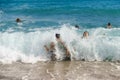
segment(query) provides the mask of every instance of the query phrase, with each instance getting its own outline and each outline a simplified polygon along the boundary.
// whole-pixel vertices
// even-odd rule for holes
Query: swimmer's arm
[[[66,55],[69,56],[70,56],[70,52],[67,48],[66,50]]]
[[[60,42],[65,48],[66,50],[66,55],[69,56],[70,55],[70,51],[69,50],[65,44],[61,39]]]
[[[62,43],[66,50],[66,55],[69,56],[70,54],[70,52],[68,48],[63,41]]]
[[[49,51],[49,49],[45,44],[44,47],[46,50],[47,51]]]
[[[61,39],[60,42],[65,48],[67,48],[65,44]]]

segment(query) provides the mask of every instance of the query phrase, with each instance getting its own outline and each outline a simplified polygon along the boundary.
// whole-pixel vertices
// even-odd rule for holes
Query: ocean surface
[[[71,57],[76,59],[77,60],[85,59],[87,61],[105,61],[103,60],[112,61],[120,61],[120,1],[118,0],[0,0],[0,61],[4,63],[9,63],[18,61],[34,63],[38,61],[45,61],[50,59],[47,56],[47,54],[43,46],[46,44],[48,44],[52,41],[56,42],[55,35],[55,33],[60,33],[63,41],[65,42],[71,53]],[[83,34],[84,30],[89,32],[89,38],[87,39],[83,39],[81,38]],[[106,29],[107,24],[109,21],[112,25],[112,29]],[[16,18],[19,18],[23,21],[20,23],[16,23]],[[74,27],[76,24],[80,26],[80,29],[77,29]],[[57,53],[56,54],[58,58],[63,54]]]

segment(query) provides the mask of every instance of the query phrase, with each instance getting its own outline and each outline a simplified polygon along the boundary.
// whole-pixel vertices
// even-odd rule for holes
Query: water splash
[[[62,25],[61,28],[57,28],[53,29],[53,28],[45,30],[43,29],[36,29],[36,31],[30,32],[12,32],[12,33],[5,31],[7,32],[0,32],[0,61],[5,62],[9,62],[16,61],[20,60],[24,62],[32,62],[50,60],[47,58],[47,54],[43,46],[46,44],[48,44],[52,41],[54,41],[56,44],[55,33],[60,33],[63,41],[65,42],[71,53],[72,57],[78,60],[84,59],[88,61],[92,61],[96,60],[101,61],[106,60],[113,61],[120,60],[120,42],[119,44],[120,38],[120,33],[119,35],[120,30],[119,28],[107,29],[102,28],[90,29],[84,29],[78,30],[69,25]],[[85,39],[83,39],[81,38],[84,31],[88,30],[86,31],[88,31],[90,35],[89,38]],[[60,57],[60,53],[55,52],[57,53],[58,57]]]

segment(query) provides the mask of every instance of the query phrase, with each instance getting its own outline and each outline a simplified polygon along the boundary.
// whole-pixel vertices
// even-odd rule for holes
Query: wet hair
[[[74,27],[79,29],[79,26],[78,25],[74,25],[76,26]]]
[[[109,26],[112,24],[109,22],[108,25]]]
[[[18,18],[17,17],[16,22],[20,22],[22,21]]]
[[[60,38],[60,34],[57,33],[55,34],[56,38]]]

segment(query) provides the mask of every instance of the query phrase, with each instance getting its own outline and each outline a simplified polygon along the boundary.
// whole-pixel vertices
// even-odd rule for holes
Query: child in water
[[[70,52],[65,44],[62,40],[60,36],[60,34],[55,34],[56,40],[58,45],[57,45],[59,49],[60,50],[64,53],[65,52],[63,60],[66,61],[70,61],[71,60],[71,56]]]
[[[51,60],[54,61],[56,60],[56,56],[55,51],[56,51],[55,47],[55,43],[53,42],[51,42],[50,45],[50,47],[47,47],[47,45],[44,45],[44,46],[46,50],[50,56]]]
[[[108,30],[109,29],[112,28],[111,25],[110,21],[107,25]]]
[[[82,38],[88,38],[89,34],[88,31],[85,31],[83,34]]]
[[[16,21],[17,23],[22,22],[20,18],[17,18]]]

